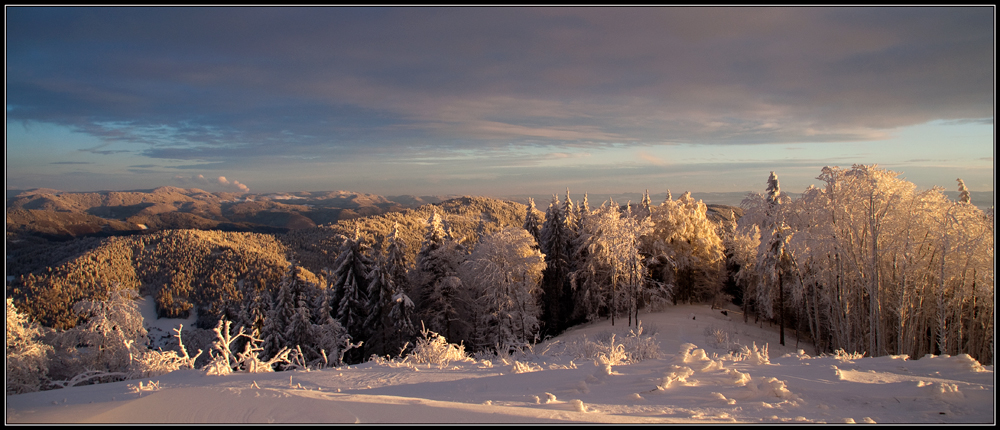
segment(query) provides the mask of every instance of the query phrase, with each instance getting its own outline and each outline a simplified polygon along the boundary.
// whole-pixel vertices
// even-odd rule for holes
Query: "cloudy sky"
[[[573,191],[599,193],[681,190],[709,192],[764,190],[769,171],[777,171],[784,190],[799,192],[812,183],[824,165],[880,164],[924,188],[938,185],[954,190],[958,176],[974,191],[994,190],[995,9],[991,7],[913,8],[133,8],[6,7],[6,139],[7,189],[46,187],[72,191],[144,189],[163,185],[194,186],[212,191],[247,188],[253,192],[341,189],[381,194],[461,194],[506,195]]]

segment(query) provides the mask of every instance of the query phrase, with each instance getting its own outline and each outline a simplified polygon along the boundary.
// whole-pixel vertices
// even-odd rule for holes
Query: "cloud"
[[[59,162],[52,162],[49,164],[60,165],[82,165],[93,164],[92,162],[72,161],[63,161]]]
[[[658,142],[664,138],[691,143],[744,143],[876,139],[880,130],[939,119],[962,121],[992,118],[992,75],[993,26],[991,8],[555,8],[384,9],[375,15],[350,9],[150,9],[10,10],[8,99],[20,108],[8,112],[11,117],[69,124],[108,141],[139,143],[156,149],[164,146],[216,159],[223,155],[205,150],[224,147],[231,157],[261,156],[292,147],[304,149],[333,144],[357,150],[364,144],[392,145],[402,139],[432,142],[446,136],[456,146],[482,145],[484,141],[572,143]]]
[[[128,152],[136,157],[186,161],[184,166],[164,167],[245,176],[249,166],[296,162],[297,169],[316,166],[312,176],[332,175],[329,167],[373,162],[460,167],[468,154],[499,154],[490,167],[531,166],[569,154],[609,147],[678,144],[713,145],[864,142],[889,138],[896,128],[933,121],[987,124],[993,123],[994,11],[992,7],[880,8],[695,8],[266,8],[11,8],[7,19],[7,121],[53,123],[99,140],[81,151],[105,155]],[[650,168],[670,165],[647,151],[638,155]],[[224,184],[214,180],[204,184],[239,189],[237,180]]]
[[[249,188],[245,185],[236,180],[230,181],[224,176],[220,176],[216,179],[219,184],[234,188],[239,190],[243,192],[249,192]]]
[[[249,189],[246,185],[236,180],[231,181],[224,176],[217,177],[214,181],[207,178],[202,174],[188,176],[184,175],[175,175],[173,179],[183,185],[187,185],[191,184],[201,186],[208,186],[212,185],[221,186],[225,189],[230,190],[236,190],[241,192],[248,193]]]
[[[639,154],[640,159],[644,160],[654,165],[659,166],[667,166],[670,164],[665,161],[645,151],[641,151]]]

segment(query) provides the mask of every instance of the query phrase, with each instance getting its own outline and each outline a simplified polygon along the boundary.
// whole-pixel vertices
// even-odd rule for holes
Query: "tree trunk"
[[[783,281],[783,273],[779,269],[778,276],[779,298],[779,321],[780,326],[779,330],[780,336],[780,344],[785,346],[785,338],[784,334],[785,320],[784,294]]]

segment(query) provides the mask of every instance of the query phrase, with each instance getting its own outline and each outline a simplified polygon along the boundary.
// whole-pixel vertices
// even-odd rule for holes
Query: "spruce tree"
[[[529,204],[526,213],[523,228],[535,239],[536,243],[539,241],[542,222],[538,217],[536,213],[537,211],[533,198],[528,199]]]
[[[451,238],[442,219],[435,211],[428,220],[427,232],[411,276],[411,281],[419,300],[418,313],[427,324],[427,328],[455,341],[468,334],[469,322],[460,320],[459,316],[462,312],[464,289],[457,275],[459,266],[466,257],[465,248]]]
[[[540,250],[545,256],[545,262],[546,266],[543,272],[542,289],[542,313],[543,329],[546,334],[553,335],[563,330],[568,319],[568,315],[563,315],[561,303],[567,293],[565,287],[568,281],[567,277],[570,271],[569,258],[569,247],[570,243],[563,208],[572,206],[568,205],[561,205],[557,196],[553,195],[552,200],[547,210],[544,223],[540,233]]]
[[[332,275],[335,279],[333,283],[334,297],[333,303],[336,307],[336,313],[339,324],[344,328],[355,343],[366,340],[368,334],[364,323],[367,316],[367,297],[366,292],[369,282],[367,278],[374,263],[368,253],[368,246],[361,240],[359,232],[356,228],[353,238],[342,237],[343,242]],[[352,349],[351,360],[360,359],[360,354]]]
[[[387,258],[380,257],[375,259],[375,265],[368,276],[369,282],[367,294],[368,299],[367,317],[364,324],[371,334],[365,348],[368,352],[380,355],[388,353],[386,331],[391,328],[387,323],[392,304],[392,298],[396,290],[387,266]]]
[[[964,182],[961,178],[957,179],[958,184],[959,198],[959,202],[967,204],[971,204],[971,194]]]
[[[402,291],[398,291],[392,298],[392,306],[389,316],[392,321],[393,326],[396,337],[395,344],[398,347],[405,344],[414,335],[416,331],[412,321],[415,306],[413,302],[406,293]]]
[[[407,276],[408,268],[408,263],[406,259],[406,243],[399,235],[398,223],[387,240],[386,260],[385,264],[393,284],[398,291],[409,291],[409,284]]]

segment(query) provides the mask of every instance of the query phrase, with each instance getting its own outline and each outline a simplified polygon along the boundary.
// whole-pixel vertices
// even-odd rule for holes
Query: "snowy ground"
[[[641,315],[643,328],[659,342],[660,358],[627,365],[604,366],[591,359],[575,359],[569,353],[589,341],[609,341],[612,333],[620,343],[629,331],[622,321],[602,321],[574,329],[514,362],[454,362],[447,366],[372,362],[335,369],[221,376],[208,376],[197,370],[183,370],[154,378],[7,396],[6,423],[542,423],[565,422],[626,423],[754,423],[761,422],[852,423],[995,423],[994,366],[982,366],[967,356],[922,358],[917,360],[889,356],[873,358],[816,357],[795,349],[795,335],[786,334],[787,347],[778,347],[776,328],[745,323],[731,310],[728,317],[706,306],[676,306],[659,313]],[[738,361],[722,357],[737,344],[769,346],[769,363],[758,355]],[[800,344],[800,350],[811,351],[812,345]],[[165,329],[168,321],[158,321]]]

